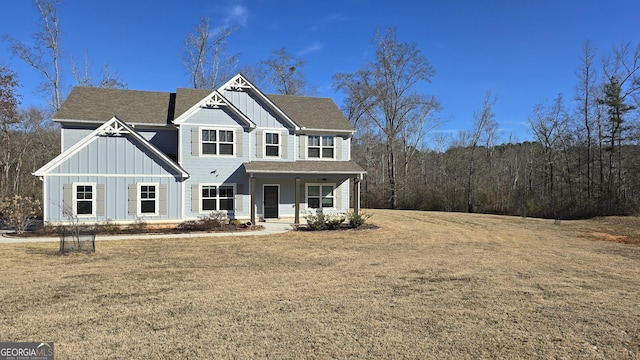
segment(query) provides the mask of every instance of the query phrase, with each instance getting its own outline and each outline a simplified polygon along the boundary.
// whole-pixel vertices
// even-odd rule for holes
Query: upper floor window
[[[280,157],[280,146],[281,144],[280,133],[274,132],[265,132],[265,155],[271,157]]]
[[[201,138],[202,154],[211,155],[234,155],[234,131],[230,130],[212,129],[202,129]]]
[[[74,196],[75,194],[75,215],[80,216],[95,216],[95,184],[75,184]]]
[[[335,144],[333,136],[324,136],[310,135],[308,138],[308,158],[325,158],[330,159],[334,158]]]

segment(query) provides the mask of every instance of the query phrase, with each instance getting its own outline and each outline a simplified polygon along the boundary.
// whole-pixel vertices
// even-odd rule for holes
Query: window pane
[[[333,208],[333,198],[323,198],[322,201],[322,207],[325,208]]]
[[[323,148],[322,151],[322,157],[325,158],[332,158],[334,157],[333,154],[334,151],[333,148]]]
[[[217,141],[216,140],[216,131],[214,130],[202,130],[202,141],[213,142]]]
[[[230,199],[220,199],[220,210],[233,210],[233,200],[232,198]]]
[[[221,186],[220,189],[220,195],[218,195],[222,198],[227,197],[227,198],[232,197],[234,196],[233,191],[233,186]]]
[[[92,199],[92,186],[88,186],[78,185],[76,191],[76,197],[78,200],[87,199]]]
[[[320,149],[318,148],[309,148],[308,151],[308,157],[311,158],[319,158],[320,156]]]
[[[233,144],[222,144],[221,142],[220,147],[220,155],[233,155]]]
[[[314,196],[319,197],[320,195],[320,187],[318,186],[309,186],[307,192],[308,190],[308,196]]]
[[[202,189],[202,198],[208,198],[215,197],[216,195],[216,186],[203,186]]]
[[[322,145],[324,146],[328,146],[333,147],[334,143],[334,137],[328,136],[323,136],[322,139]]]
[[[203,199],[202,202],[202,210],[212,211],[217,210],[216,207],[216,200],[215,198],[213,199]]]
[[[89,215],[93,213],[92,208],[92,202],[90,201],[78,201],[77,204],[77,215]]]
[[[219,132],[220,142],[233,142],[233,131],[229,131],[221,130]]]
[[[333,194],[333,186],[322,186],[322,195],[323,197],[332,196]]]
[[[141,213],[155,213],[155,200],[142,200],[141,203]]]
[[[266,156],[279,156],[278,146],[266,146]]]
[[[308,207],[311,208],[320,208],[320,203],[319,198],[308,198]]]
[[[205,154],[216,154],[216,144],[214,143],[203,143],[202,146],[202,153]]]
[[[320,146],[320,136],[309,136],[308,139],[308,145],[311,146]]]
[[[266,133],[266,144],[275,145],[279,144],[279,134],[277,133]]]

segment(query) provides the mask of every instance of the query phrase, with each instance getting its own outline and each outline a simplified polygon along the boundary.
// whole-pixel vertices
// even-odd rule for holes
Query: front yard
[[[96,241],[96,254],[56,255],[58,243],[0,244],[0,300],[0,341],[55,341],[56,359],[161,358],[453,358],[549,358],[632,359],[640,357],[640,250],[639,218],[555,222],[547,220],[468,214],[376,210],[369,221],[380,229],[309,232],[292,231],[281,235],[164,240]]]

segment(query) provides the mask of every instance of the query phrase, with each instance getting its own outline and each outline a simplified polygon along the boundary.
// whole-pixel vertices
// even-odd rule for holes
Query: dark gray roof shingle
[[[69,95],[58,112],[53,118],[57,120],[72,120],[104,123],[115,116],[128,123],[139,124],[167,124],[173,117],[171,102],[172,93],[114,89],[83,87],[75,87]]]
[[[82,121],[103,123],[115,116],[128,123],[133,124],[166,125],[211,93],[211,90],[178,88],[176,93],[97,88],[88,87],[75,87],[54,117],[57,121]],[[353,127],[347,120],[332,99],[284,95],[265,95],[294,122],[302,129],[322,129],[344,131],[354,131]]]
[[[317,129],[325,129],[349,131],[354,131],[353,127],[347,120],[332,99],[328,98],[321,98],[297,96],[285,95],[265,95],[275,104],[290,118],[302,128]]]

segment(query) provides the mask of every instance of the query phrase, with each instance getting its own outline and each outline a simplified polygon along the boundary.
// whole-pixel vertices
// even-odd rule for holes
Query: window
[[[265,152],[266,156],[273,157],[280,157],[280,134],[272,132],[265,132]]]
[[[219,186],[209,185],[202,185],[201,190],[201,211],[215,211],[219,210],[234,211],[234,185],[223,185]]]
[[[313,209],[334,208],[335,206],[334,185],[315,185],[309,184],[311,185],[307,185],[307,207]]]
[[[334,136],[308,136],[308,158],[325,158],[330,159],[334,158]]]
[[[95,188],[93,184],[76,184],[74,193],[75,197],[75,215],[80,216],[91,216],[95,215]]]
[[[234,155],[234,130],[229,130],[207,129],[202,129],[201,136],[202,154],[211,155]]]
[[[206,186],[202,186],[201,196],[202,202],[202,211],[213,211],[217,210],[217,203],[216,199],[217,187],[215,186],[210,186],[204,185]]]
[[[158,186],[155,184],[140,184],[139,189],[139,214],[158,214],[158,199],[157,192]]]

